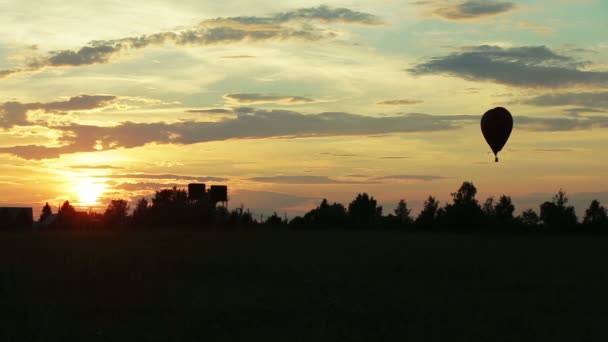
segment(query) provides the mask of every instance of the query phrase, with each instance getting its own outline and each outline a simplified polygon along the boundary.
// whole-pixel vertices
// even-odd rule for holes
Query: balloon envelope
[[[496,157],[495,161],[498,162],[497,154],[505,145],[511,133],[513,125],[513,120],[512,116],[508,110],[502,107],[496,107],[496,108],[489,110],[482,116],[481,123],[481,129],[484,137]]]

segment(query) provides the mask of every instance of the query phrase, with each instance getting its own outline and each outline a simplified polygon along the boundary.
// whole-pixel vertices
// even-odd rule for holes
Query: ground
[[[393,232],[329,232],[209,230],[205,231],[94,233],[0,233],[0,341],[302,341],[594,341],[607,340],[608,302],[608,237],[585,237],[429,234]]]

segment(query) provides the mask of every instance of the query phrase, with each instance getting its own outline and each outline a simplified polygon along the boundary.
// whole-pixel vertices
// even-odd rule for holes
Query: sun
[[[84,178],[77,181],[75,192],[78,198],[78,205],[85,206],[90,206],[99,205],[99,198],[106,190],[106,184],[96,179]]]

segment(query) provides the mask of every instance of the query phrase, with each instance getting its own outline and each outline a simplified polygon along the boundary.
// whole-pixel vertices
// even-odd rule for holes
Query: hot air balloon
[[[502,149],[506,143],[511,133],[513,125],[513,120],[512,116],[508,110],[502,107],[498,107],[489,110],[481,117],[481,127],[482,133],[486,141],[491,148],[495,156],[495,162],[499,162],[497,155]]]

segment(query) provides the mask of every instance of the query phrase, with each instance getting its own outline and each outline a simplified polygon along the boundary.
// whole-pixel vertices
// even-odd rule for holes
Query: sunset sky
[[[403,197],[417,213],[428,194],[446,202],[464,180],[476,184],[480,202],[490,196],[511,195],[518,211],[537,207],[563,187],[581,217],[593,197],[608,205],[608,2],[601,0],[477,1],[442,1],[342,0],[329,2],[260,0],[190,1],[147,0],[121,1],[24,1],[10,0],[0,3],[0,194],[0,206],[32,206],[36,219],[46,201],[54,207],[68,199],[81,209],[104,210],[109,200],[150,198],[155,190],[197,182],[228,185],[231,208],[243,204],[255,213],[301,214],[317,205],[323,197],[346,204],[363,191],[375,196],[388,214]],[[514,130],[497,164],[478,127],[482,113],[498,105],[508,108],[514,116]]]

